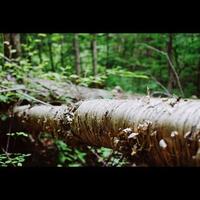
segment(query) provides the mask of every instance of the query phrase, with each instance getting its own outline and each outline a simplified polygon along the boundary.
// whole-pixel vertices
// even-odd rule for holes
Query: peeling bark
[[[18,124],[18,129],[25,130],[30,132],[34,138],[37,138],[41,132],[44,133],[50,133],[53,137],[58,139],[62,139],[73,145],[73,141],[77,140],[76,139],[75,137],[71,138],[71,130],[70,132],[71,127],[70,125],[72,121],[73,114],[67,106],[48,106],[42,105],[31,107],[30,105],[27,105],[23,106],[19,106],[14,108],[15,119],[17,124]]]
[[[60,137],[67,142],[75,141],[87,145],[112,148],[120,151],[132,159],[137,162],[144,162],[152,166],[193,166],[200,165],[199,159],[200,111],[200,101],[196,100],[162,99],[146,98],[131,100],[88,100],[77,104],[76,108],[68,108],[64,106],[52,106],[16,107],[14,111],[17,123],[23,125],[23,127],[31,132],[35,131],[37,133],[44,131],[51,133],[56,137]]]

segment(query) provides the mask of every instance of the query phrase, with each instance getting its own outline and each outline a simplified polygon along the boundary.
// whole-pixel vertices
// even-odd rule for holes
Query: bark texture
[[[159,99],[156,99],[144,97],[145,98],[132,100],[90,100],[77,104],[76,108],[69,108],[57,106],[35,106],[31,108],[27,107],[16,107],[14,111],[17,122],[23,125],[23,127],[31,132],[33,129],[38,131],[46,131],[53,134],[56,137],[61,137],[67,141],[75,140],[86,145],[90,145],[100,147],[108,147],[118,150],[131,157],[135,162],[144,162],[152,166],[200,166],[199,157],[200,107],[200,101],[196,100]]]
[[[61,139],[65,140],[68,144],[74,144],[70,142],[72,141],[76,141],[76,137],[71,137],[71,127],[70,125],[72,121],[73,115],[73,114],[67,106],[49,106],[41,105],[32,107],[29,105],[24,106],[15,107],[14,109],[15,119],[17,123],[18,127],[18,129],[29,131],[36,140],[37,138],[41,132],[44,133],[51,133],[54,138]]]

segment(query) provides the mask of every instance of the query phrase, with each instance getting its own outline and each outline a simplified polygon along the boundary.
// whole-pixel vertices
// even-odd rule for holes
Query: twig
[[[156,77],[151,76],[152,79],[160,86],[162,86],[160,87],[164,89],[163,90],[169,95],[167,96],[172,96],[172,95],[166,87],[155,78]]]
[[[99,155],[96,149],[94,149],[94,153],[92,150],[92,152],[98,159],[103,165],[104,167],[108,165],[107,164]],[[101,159],[102,159],[102,160],[101,161]]]
[[[15,167],[17,166],[13,163],[12,164],[12,160],[7,152],[2,148],[1,147],[2,150],[5,154],[8,159],[9,160],[10,160],[12,165]]]
[[[18,92],[18,93],[27,97],[35,101],[48,106],[52,106],[52,105],[44,102],[31,96],[27,94],[22,92]]]
[[[103,164],[104,168],[105,166],[106,168],[107,164],[104,160],[100,160],[102,159],[99,155],[96,149],[92,149],[91,147],[86,147],[86,149],[90,151],[92,154],[96,156],[97,159],[98,157],[98,161]]]
[[[113,156],[114,152],[115,151],[113,151],[106,160],[106,162],[105,160],[107,167],[109,163],[109,162]]]
[[[111,166],[116,167],[120,164],[119,163],[126,157],[123,155],[121,155],[121,158],[117,161],[119,162],[115,164]]]
[[[172,97],[171,98],[174,96],[168,93],[157,91],[153,91],[155,92],[152,92],[151,96],[157,95],[161,94],[159,95],[164,95],[168,97]]]
[[[52,106],[52,105],[44,102],[38,99],[36,99],[36,98],[31,96],[27,94],[22,92],[16,91],[16,92],[29,98],[35,101],[45,105]],[[0,87],[7,89],[8,90],[10,90],[10,88],[3,86]],[[23,88],[23,89],[27,90],[24,88]],[[21,87],[21,89],[22,89],[22,88]]]
[[[0,94],[1,93],[13,91],[25,89],[25,87],[23,86],[21,86],[17,88],[13,88],[0,90]],[[1,87],[2,87],[2,86],[1,85]]]
[[[165,56],[166,56],[168,62],[175,76],[178,86],[182,96],[184,97],[184,93],[181,85],[179,77],[177,73],[173,64],[172,63],[172,62],[167,53],[160,50],[156,48],[151,46],[144,43],[137,43],[137,44],[146,46],[146,47],[155,51]]]
[[[5,60],[11,63],[14,62],[12,60],[6,57],[2,54],[0,52],[0,57],[4,58]]]

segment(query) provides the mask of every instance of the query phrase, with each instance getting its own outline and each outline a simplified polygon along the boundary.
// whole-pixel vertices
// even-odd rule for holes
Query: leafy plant
[[[58,166],[67,167],[75,167],[84,166],[85,162],[85,155],[87,154],[77,149],[73,149],[71,148],[65,143],[61,140],[56,140],[55,143],[56,144],[59,151],[58,158]]]
[[[26,161],[29,156],[31,156],[31,154],[14,153],[13,153],[2,153],[4,154],[0,154],[0,166],[3,167],[10,167],[8,166],[15,167],[22,167],[24,162]]]

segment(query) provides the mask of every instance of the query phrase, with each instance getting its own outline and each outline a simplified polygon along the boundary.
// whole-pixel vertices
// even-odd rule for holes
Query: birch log
[[[112,148],[120,151],[137,161],[141,161],[153,166],[200,166],[199,157],[200,107],[200,100],[158,99],[145,97],[144,98],[132,100],[89,100],[81,102],[74,110],[65,106],[38,106],[30,107],[26,106],[20,107],[16,107],[14,111],[17,123],[23,125],[23,128],[31,132],[35,132],[45,131],[51,133],[56,137],[64,138],[66,142],[75,140],[87,145]]]

